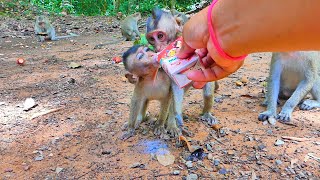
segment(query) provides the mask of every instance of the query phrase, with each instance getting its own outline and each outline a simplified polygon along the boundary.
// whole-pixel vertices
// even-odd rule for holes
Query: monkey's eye
[[[137,57],[138,60],[141,60],[143,58],[144,54],[145,53],[140,53],[142,52],[138,53],[136,57]]]
[[[163,33],[159,33],[158,35],[158,39],[161,40],[164,38],[164,34]]]
[[[149,40],[149,41],[154,42],[155,40],[155,38],[154,37],[150,37]]]

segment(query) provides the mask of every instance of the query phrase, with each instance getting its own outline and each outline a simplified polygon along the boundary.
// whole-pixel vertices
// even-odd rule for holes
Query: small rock
[[[186,178],[186,180],[197,180],[198,179],[198,175],[196,174],[189,174]]]
[[[208,159],[211,160],[213,159],[213,157],[212,153],[209,153],[208,155]]]
[[[235,84],[238,86],[242,86],[244,84],[240,81],[236,81]]]
[[[257,161],[257,165],[262,165],[262,162],[261,161]]]
[[[66,133],[62,136],[69,137],[73,135],[69,133]]]
[[[263,125],[266,126],[264,125],[268,125],[268,121],[263,121]]]
[[[284,143],[285,142],[279,139],[277,139],[275,143],[275,146],[282,146]]]
[[[55,171],[58,175],[63,169],[64,168],[58,167],[55,169]]]
[[[258,145],[258,150],[262,151],[263,150],[267,147],[266,146],[262,144],[260,145]]]
[[[35,156],[35,161],[40,161],[44,159],[45,158],[41,155],[40,155],[36,157]]]
[[[47,156],[52,157],[53,157],[53,153],[51,153]]]
[[[186,164],[187,168],[192,168],[193,166],[193,165],[192,161],[188,161],[184,164]]]
[[[27,98],[24,103],[23,106],[23,110],[26,111],[27,111],[36,106],[38,104],[36,104],[34,99],[32,98]]]
[[[132,168],[144,168],[145,165],[139,162],[137,162],[133,164],[129,167]]]
[[[210,144],[206,144],[206,148],[208,151],[212,151],[213,150]]]
[[[73,69],[82,67],[81,66],[81,64],[75,63],[76,62],[71,62],[68,66],[68,68]]]
[[[223,168],[219,170],[219,174],[225,175],[226,173],[227,175],[227,170],[224,168]]]
[[[7,104],[4,102],[0,102],[0,106],[5,105]]]
[[[247,77],[242,77],[241,80],[241,82],[246,84],[246,83],[250,82],[249,81]]]
[[[274,117],[270,117],[269,119],[268,117],[268,121],[271,125],[275,125],[276,123],[276,119]]]
[[[110,150],[104,150],[103,152],[102,150],[102,155],[108,155],[112,153],[112,151]]]
[[[234,151],[232,150],[228,150],[227,154],[230,155],[234,155]]]
[[[314,144],[316,145],[320,145],[320,140],[319,142],[315,142]]]
[[[113,113],[113,111],[111,110],[106,110],[105,114],[112,115]]]
[[[179,175],[180,173],[180,171],[178,170],[174,170],[172,174],[175,175]]]
[[[302,178],[306,178],[306,175],[302,172],[301,171],[298,175],[300,179]]]
[[[273,132],[270,128],[268,131],[267,129],[267,134],[272,135],[273,133]]]
[[[282,161],[280,160],[275,160],[276,165],[281,165],[282,163]]]
[[[68,81],[69,84],[73,84],[77,81],[73,78],[70,78]]]
[[[218,159],[214,159],[214,165],[217,166],[220,164],[220,160]]]

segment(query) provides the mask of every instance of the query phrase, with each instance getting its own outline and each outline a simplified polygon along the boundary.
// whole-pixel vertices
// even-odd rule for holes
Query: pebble
[[[263,125],[268,125],[268,121],[263,121]]]
[[[112,151],[110,150],[104,150],[103,152],[102,150],[102,155],[108,155],[112,153]]]
[[[210,144],[206,144],[206,148],[208,151],[212,151],[213,150]]]
[[[179,175],[180,173],[180,171],[178,170],[174,170],[173,173],[173,175]]]
[[[282,161],[280,160],[275,160],[276,165],[281,165],[282,163]]]
[[[218,159],[214,159],[214,165],[217,166],[220,164],[220,160]]]
[[[258,150],[260,150],[260,151],[266,148],[267,147],[263,144],[259,145],[258,146]]]
[[[272,135],[273,133],[273,132],[270,128],[268,131],[267,129],[267,134]]]
[[[225,175],[226,173],[227,175],[227,170],[224,168],[223,168],[219,170],[219,174]]]
[[[302,172],[301,172],[298,174],[299,178],[306,178],[306,175]]]
[[[285,142],[279,139],[277,139],[274,145],[277,146],[282,146],[284,143]]]
[[[64,168],[58,167],[55,169],[55,171],[58,175],[63,169]]]
[[[211,153],[208,154],[208,159],[211,160],[213,159],[213,154]]]
[[[186,178],[186,180],[197,180],[198,179],[198,175],[196,174],[189,174]]]
[[[192,161],[188,161],[184,164],[186,164],[187,168],[192,168],[193,166],[193,165]]]
[[[261,161],[257,161],[257,165],[262,165],[262,162]]]
[[[271,125],[275,125],[276,123],[276,119],[274,117],[270,117],[269,119],[268,117],[268,121]]]
[[[137,163],[133,163],[130,167],[131,168],[139,168],[144,165],[139,162],[135,162]]]
[[[235,84],[238,86],[242,86],[244,84],[240,81],[236,81]]]
[[[113,113],[113,111],[111,110],[106,110],[106,112],[105,113],[109,115],[112,115]]]

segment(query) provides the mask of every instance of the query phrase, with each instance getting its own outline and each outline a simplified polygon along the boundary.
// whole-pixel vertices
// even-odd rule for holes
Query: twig
[[[211,137],[213,138],[218,142],[223,145],[226,145],[222,142],[217,138],[213,136]]]
[[[311,141],[311,139],[307,138],[302,138],[287,136],[282,136],[281,138],[283,139],[296,141],[301,142],[307,141]]]
[[[79,48],[77,49],[64,50],[58,51],[56,52],[73,52],[81,50],[81,48]]]
[[[33,116],[29,119],[32,120],[38,117],[51,113],[56,112],[62,109],[63,108],[56,108],[58,109],[53,109],[45,111],[46,112],[42,112],[32,115]]]
[[[140,176],[131,178],[130,180],[139,179],[137,178],[142,178],[144,176],[142,175]]]

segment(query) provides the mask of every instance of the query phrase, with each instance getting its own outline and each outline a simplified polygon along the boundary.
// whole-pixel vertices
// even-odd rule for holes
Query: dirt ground
[[[220,81],[220,87],[215,94],[215,102],[211,112],[219,119],[221,127],[220,134],[198,118],[203,107],[202,90],[190,89],[185,97],[184,104],[185,125],[193,135],[188,138],[191,144],[202,148],[204,157],[189,163],[190,152],[179,144],[177,139],[160,140],[152,132],[152,122],[144,122],[134,136],[125,142],[119,139],[123,133],[122,127],[129,117],[130,100],[134,86],[128,82],[124,76],[125,72],[123,65],[113,63],[112,58],[120,55],[133,43],[128,41],[106,46],[101,49],[92,49],[99,43],[113,41],[120,37],[119,21],[103,17],[69,17],[55,19],[54,24],[59,35],[71,31],[81,36],[59,41],[38,43],[33,34],[33,20],[15,20],[1,17],[0,38],[0,179],[182,179],[196,176],[200,179],[320,179],[320,161],[313,157],[320,157],[320,110],[302,111],[296,108],[293,114],[292,125],[285,125],[277,122],[275,126],[264,124],[257,119],[258,114],[266,108],[261,106],[264,95],[264,82],[269,72],[270,53],[262,53],[250,55],[241,69],[227,78]],[[160,164],[155,154],[161,148],[167,149],[175,158],[174,164],[166,166]],[[23,111],[23,104],[26,98],[33,98],[38,105],[29,111]],[[160,107],[156,102],[150,104],[148,111],[152,117],[156,118]],[[302,142],[282,139],[282,136],[305,138]],[[235,84],[244,77],[249,79],[248,83],[241,86]],[[73,69],[68,67],[71,62],[79,63],[81,67]],[[22,67],[15,62],[20,57],[26,61]],[[276,140],[284,140],[284,145],[275,146]]]

